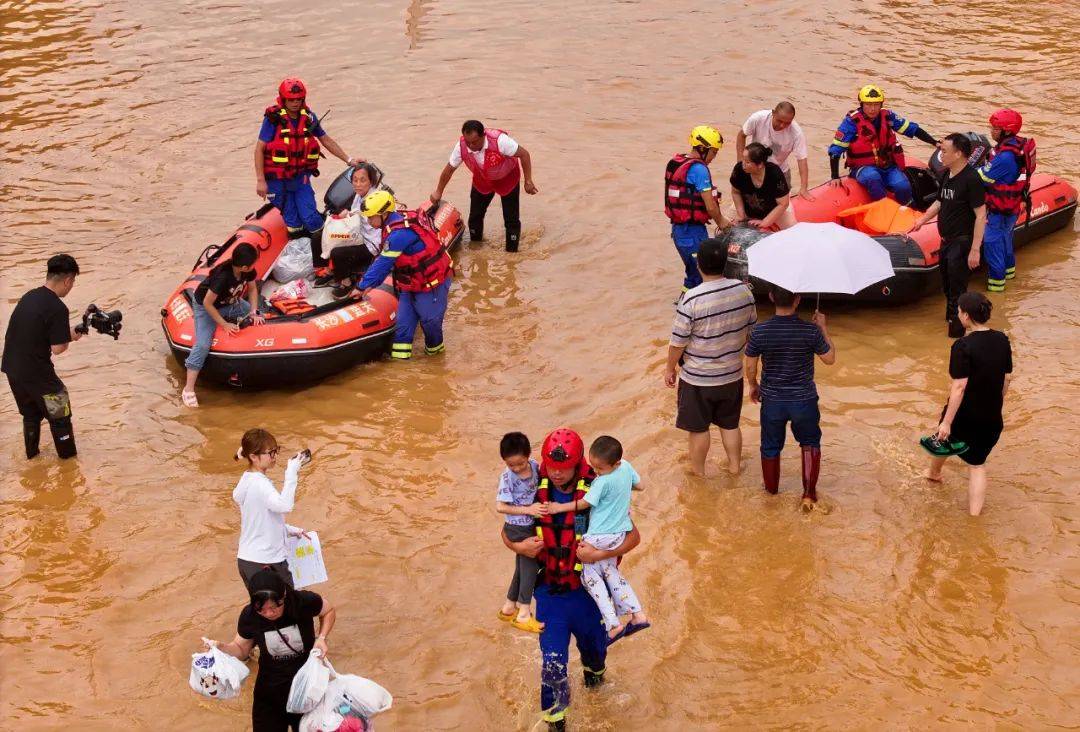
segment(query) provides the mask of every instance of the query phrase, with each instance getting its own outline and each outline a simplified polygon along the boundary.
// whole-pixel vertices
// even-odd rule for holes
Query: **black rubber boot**
[[[549,732],[565,732],[566,726],[565,719],[547,723]]]
[[[520,227],[515,228],[507,228],[506,234],[505,252],[518,252],[520,233]]]
[[[322,243],[323,227],[318,230],[313,232],[309,232],[313,262],[314,267],[319,268],[328,266],[329,262],[322,255]]]
[[[41,426],[40,421],[24,420],[23,425],[24,442],[27,460],[39,455],[40,432]]]
[[[588,669],[583,670],[584,684],[586,688],[594,688],[600,686],[604,681],[603,670],[599,674]]]
[[[77,452],[72,421],[70,417],[65,417],[57,420],[49,420],[50,429],[52,433],[54,444],[59,457],[64,459],[75,457]]]
[[[478,242],[483,241],[483,226],[471,224],[469,226],[470,242]]]

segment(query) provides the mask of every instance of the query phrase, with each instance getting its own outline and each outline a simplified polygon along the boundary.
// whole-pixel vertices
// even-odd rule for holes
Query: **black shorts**
[[[954,422],[950,436],[950,440],[963,441],[968,445],[968,450],[957,456],[967,464],[977,466],[985,464],[986,460],[1000,438],[1003,427],[1000,422],[970,420]],[[947,403],[942,412],[941,419],[943,419],[947,407]]]
[[[743,379],[718,386],[697,386],[678,379],[676,428],[691,432],[698,433],[708,431],[711,423],[723,429],[730,430],[738,429],[743,399]]]

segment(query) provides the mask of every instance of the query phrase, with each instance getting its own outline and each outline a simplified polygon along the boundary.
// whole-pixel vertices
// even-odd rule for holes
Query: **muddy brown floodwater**
[[[188,666],[201,634],[231,637],[244,595],[234,564],[239,515],[229,496],[239,472],[231,458],[243,429],[261,424],[288,450],[310,445],[317,460],[303,476],[293,523],[320,530],[332,582],[319,587],[340,609],[330,649],[338,669],[376,678],[396,697],[380,729],[522,730],[538,723],[539,656],[534,637],[513,633],[494,618],[511,571],[493,504],[500,434],[522,428],[537,443],[556,424],[618,435],[650,487],[634,507],[645,541],[625,564],[656,626],[612,653],[606,687],[584,695],[574,664],[574,728],[594,730],[761,728],[1066,728],[1080,721],[1080,490],[1078,238],[1074,225],[1020,251],[1019,276],[995,301],[993,324],[1012,338],[1017,366],[984,517],[972,521],[963,510],[965,475],[954,465],[941,488],[922,482],[916,438],[931,427],[945,393],[948,346],[936,298],[904,309],[833,311],[838,364],[819,370],[824,434],[821,493],[830,513],[799,514],[796,456],[787,451],[780,498],[760,492],[756,409],[746,404],[744,476],[690,480],[661,369],[680,268],[660,206],[661,171],[694,123],[714,122],[729,140],[712,170],[724,182],[733,162],[735,132],[748,113],[790,98],[809,139],[812,183],[827,178],[824,149],[859,85],[879,82],[897,109],[939,134],[984,127],[989,112],[1004,104],[1022,110],[1045,171],[1080,180],[1074,111],[1080,107],[1080,26],[1069,2],[763,2],[544,2],[158,3],[0,2],[3,319],[58,249],[75,254],[84,270],[67,302],[73,312],[91,302],[125,311],[120,342],[93,333],[56,361],[73,397],[80,458],[22,460],[18,416],[6,387],[0,390],[1,559],[0,712],[6,729],[243,729],[249,725],[250,682],[239,702],[210,703],[187,689]],[[378,161],[403,199],[417,203],[432,189],[462,120],[474,116],[509,130],[532,152],[540,195],[526,198],[522,254],[509,258],[496,243],[465,247],[451,300],[446,357],[362,366],[304,390],[240,393],[207,388],[197,412],[179,405],[180,370],[166,351],[157,310],[204,245],[224,239],[256,204],[250,154],[262,110],[286,74],[302,76],[330,132],[351,153]],[[467,207],[467,176],[459,172],[446,197]]]

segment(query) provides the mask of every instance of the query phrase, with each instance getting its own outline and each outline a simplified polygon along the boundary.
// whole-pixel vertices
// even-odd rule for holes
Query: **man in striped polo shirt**
[[[702,241],[696,261],[704,282],[686,292],[676,308],[665,374],[665,383],[672,388],[678,386],[676,427],[688,432],[689,455],[692,473],[705,476],[705,462],[710,446],[710,424],[718,426],[728,461],[727,471],[736,476],[740,471],[742,439],[739,423],[743,397],[743,367],[742,354],[751,325],[756,322],[756,308],[752,294],[744,282],[724,277],[727,254],[726,245],[718,238]]]
[[[827,330],[825,315],[816,311],[811,322],[803,321],[796,314],[800,296],[774,285],[769,296],[775,306],[775,317],[753,327],[746,348],[746,377],[750,387],[750,399],[756,403],[760,402],[761,444],[760,450],[763,479],[766,492],[778,494],[780,470],[780,454],[784,445],[788,421],[802,451],[803,507],[810,507],[817,501],[816,486],[820,465],[820,445],[821,435],[818,396],[814,379],[814,354],[829,366],[836,361],[836,352]],[[757,379],[759,358],[764,361],[760,386]]]

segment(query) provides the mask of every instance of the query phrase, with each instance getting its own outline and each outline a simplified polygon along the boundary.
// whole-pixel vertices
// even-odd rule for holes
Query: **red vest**
[[[543,562],[544,584],[550,587],[552,592],[558,593],[571,591],[581,587],[580,576],[582,566],[577,558],[576,551],[581,535],[576,532],[575,523],[576,512],[569,511],[565,513],[536,517],[537,531],[544,544],[544,549],[538,557]],[[551,500],[550,496],[549,479],[545,477],[541,479],[536,495],[537,502],[547,502]],[[578,478],[574,494],[574,500],[581,500],[587,491],[587,477]]]
[[[499,135],[506,134],[503,130],[487,128],[485,134],[487,145],[482,164],[478,163],[473,153],[468,147],[463,136],[459,139],[459,151],[463,161],[473,175],[473,187],[481,194],[497,193],[501,196],[507,195],[517,186],[520,179],[520,166],[517,157],[507,157],[500,152],[498,146]]]
[[[264,173],[280,179],[297,177],[307,173],[316,173],[320,154],[320,147],[316,137],[309,125],[312,115],[310,109],[305,106],[301,108],[295,131],[290,124],[287,111],[278,104],[265,109],[266,118],[275,126],[275,138],[265,145],[264,154]]]
[[[425,292],[435,288],[452,278],[453,263],[429,216],[422,210],[404,211],[403,218],[386,225],[384,235],[385,242],[395,230],[410,229],[419,236],[424,245],[424,250],[411,254],[401,253],[395,260],[393,274],[395,285],[399,290],[410,292]]]
[[[1019,166],[1019,174],[1013,183],[996,182],[988,188],[986,195],[986,204],[989,211],[1007,215],[1018,215],[1023,207],[1023,201],[1028,189],[1036,164],[1035,143],[1033,139],[1012,136],[999,142],[991,155],[991,159],[998,154],[1005,151],[1011,152],[1015,157]]]
[[[693,163],[705,163],[699,159],[682,154],[676,154],[668,163],[665,172],[664,212],[673,224],[681,224],[689,222],[707,224],[711,219],[701,195],[687,181],[688,170]]]
[[[848,113],[848,118],[856,124],[856,135],[848,147],[846,155],[846,167],[853,168],[872,165],[882,168],[888,168],[896,163],[895,154],[903,151],[887,119],[887,110],[881,109],[878,116],[878,126],[858,109]]]

